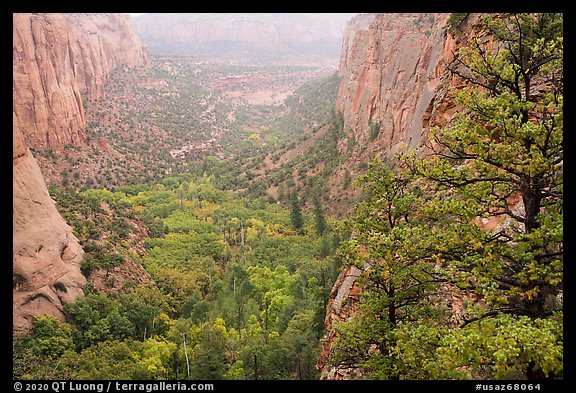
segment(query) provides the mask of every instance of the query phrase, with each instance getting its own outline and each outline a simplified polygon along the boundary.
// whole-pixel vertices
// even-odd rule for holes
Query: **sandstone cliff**
[[[325,65],[336,69],[343,32],[346,22],[353,14],[291,13],[223,13],[167,14],[146,14],[134,18],[134,26],[141,39],[149,45],[151,52],[163,54],[172,53],[207,56],[216,61],[261,64],[271,63]]]
[[[425,143],[431,127],[444,126],[450,122],[457,109],[455,97],[461,82],[448,70],[453,64],[459,43],[457,39],[446,32],[446,24],[449,14],[382,14],[378,15],[358,15],[349,22],[344,37],[339,71],[340,79],[337,109],[343,113],[345,134],[353,136],[356,141],[348,165],[350,169],[375,157],[390,158],[400,149],[418,149],[426,155]],[[362,289],[358,279],[362,274],[361,269],[345,265],[334,285],[327,306],[325,321],[326,333],[317,365],[323,379],[355,379],[361,377],[361,370],[345,365],[331,364],[330,359],[336,338],[335,323],[348,319],[353,314]],[[446,287],[443,299],[456,317],[460,311],[463,294],[455,289]],[[474,27],[479,15],[470,15],[461,27],[469,34],[478,34]],[[341,150],[345,152],[349,145],[341,144]],[[377,136],[373,127],[378,127]]]
[[[403,145],[410,149],[418,148],[425,139],[429,130],[428,124],[423,119],[445,70],[446,58],[450,56],[445,29],[448,14],[394,14],[358,15],[349,22],[345,32],[341,55],[339,74],[341,78],[336,110],[343,112],[345,132],[353,134],[357,142],[358,151],[353,154],[356,160],[363,162],[374,157],[391,157]],[[379,131],[368,131],[375,126]]]
[[[14,333],[21,332],[30,326],[33,316],[41,314],[51,314],[63,319],[63,305],[73,300],[82,293],[82,289],[87,280],[80,273],[79,265],[84,253],[70,226],[64,222],[48,192],[41,173],[36,161],[25,144],[20,121],[14,112],[13,117],[13,329]]]
[[[40,169],[29,149],[59,148],[66,144],[83,144],[85,121],[82,99],[99,97],[111,70],[120,65],[131,67],[145,65],[147,61],[146,53],[124,16],[104,14],[13,14],[13,332],[17,333],[27,329],[35,315],[47,313],[63,319],[63,305],[80,296],[87,279],[80,272],[79,265],[84,253],[70,226],[64,222],[49,194]]]
[[[14,110],[21,123],[24,140],[29,147],[36,149],[57,148],[69,143],[75,145],[83,143],[86,124],[82,100],[101,97],[110,71],[121,64],[130,67],[147,65],[147,54],[133,30],[127,17],[113,14],[13,14],[13,88]]]

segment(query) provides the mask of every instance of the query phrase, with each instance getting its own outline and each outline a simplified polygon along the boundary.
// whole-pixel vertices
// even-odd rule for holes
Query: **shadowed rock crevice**
[[[128,17],[114,14],[13,14],[13,333],[17,334],[30,328],[34,316],[48,313],[64,321],[63,306],[82,294],[86,280],[79,270],[84,253],[70,226],[62,218],[49,194],[41,171],[29,148],[39,149],[60,148],[67,144],[78,145],[84,143],[86,122],[81,98],[100,98],[110,71],[121,65],[132,67],[147,65],[147,54],[131,27]]]

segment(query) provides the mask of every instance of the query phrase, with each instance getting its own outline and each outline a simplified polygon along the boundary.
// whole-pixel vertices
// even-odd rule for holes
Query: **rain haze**
[[[349,13],[194,13],[187,14],[177,13],[163,13],[161,14],[130,14],[136,32],[153,55],[194,55],[209,61],[230,64],[320,66],[336,69],[346,22],[355,14]]]

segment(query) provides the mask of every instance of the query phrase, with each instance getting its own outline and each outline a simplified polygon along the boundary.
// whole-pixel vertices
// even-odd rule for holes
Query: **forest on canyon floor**
[[[52,198],[85,252],[79,268],[87,280],[83,295],[65,306],[66,321],[45,314],[34,319],[31,330],[13,339],[13,379],[105,379],[278,380],[337,378],[397,380],[434,379],[563,379],[563,14],[524,14],[482,15],[475,26],[466,25],[468,14],[450,14],[446,34],[458,40],[461,49],[446,73],[454,80],[453,107],[460,108],[447,125],[432,127],[421,151],[403,150],[393,156],[355,162],[360,132],[369,144],[379,144],[380,124],[376,119],[364,130],[349,130],[336,105],[341,80],[334,70],[309,66],[255,66],[212,64],[187,56],[152,56],[149,67],[119,67],[112,72],[102,97],[83,101],[87,124],[84,145],[68,144],[59,149],[31,149],[40,166]]]

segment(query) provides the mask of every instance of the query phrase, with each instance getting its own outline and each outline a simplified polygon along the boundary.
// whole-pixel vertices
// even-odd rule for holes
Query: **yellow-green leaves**
[[[509,378],[520,373],[530,378],[544,378],[562,374],[562,325],[557,313],[562,309],[563,277],[563,155],[562,18],[556,14],[502,14],[483,18],[488,35],[471,39],[460,50],[452,71],[469,85],[458,94],[460,109],[448,127],[431,129],[429,147],[433,153],[425,159],[409,152],[402,155],[394,170],[376,161],[362,178],[367,196],[352,219],[354,237],[340,248],[342,261],[362,267],[364,262],[370,262],[362,282],[364,290],[358,312],[351,320],[338,324],[340,359],[359,365],[372,378]]]

